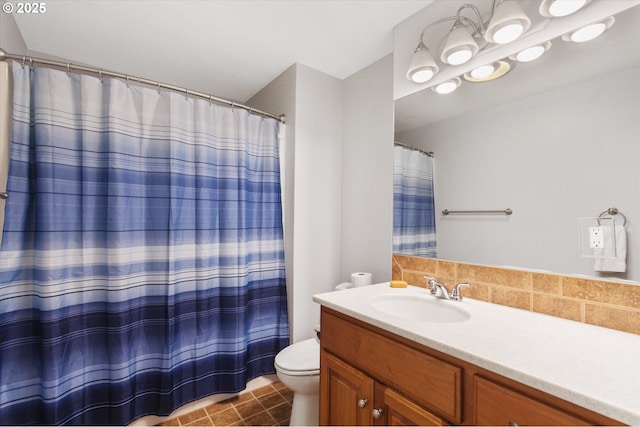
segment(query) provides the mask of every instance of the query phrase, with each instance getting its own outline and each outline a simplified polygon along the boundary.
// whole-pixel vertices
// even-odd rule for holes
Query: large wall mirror
[[[439,258],[463,262],[541,270],[555,273],[640,281],[640,6],[635,6],[616,15],[614,25],[599,38],[585,43],[572,43],[556,38],[544,57],[529,63],[517,63],[513,71],[498,79],[483,83],[463,83],[455,92],[443,96],[427,88],[395,101],[396,141],[435,153],[434,169],[437,252]],[[594,217],[614,206],[626,216],[627,265],[624,273],[601,272],[594,268],[594,259],[581,256],[579,218]],[[443,215],[442,210],[500,210],[513,209],[513,215]]]

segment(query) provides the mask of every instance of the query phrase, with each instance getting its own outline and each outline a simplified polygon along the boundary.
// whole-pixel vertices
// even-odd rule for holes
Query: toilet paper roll
[[[354,287],[359,287],[369,285],[373,284],[372,283],[372,275],[371,273],[363,272],[356,272],[351,275],[351,283],[352,283]]]
[[[348,289],[353,288],[353,284],[350,282],[343,282],[335,287],[336,292],[337,291],[340,290],[344,290]]]

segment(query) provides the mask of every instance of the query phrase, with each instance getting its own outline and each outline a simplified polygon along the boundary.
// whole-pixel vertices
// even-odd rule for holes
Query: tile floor
[[[291,412],[291,406],[293,399],[293,392],[279,382],[275,382],[269,385],[247,392],[242,393],[237,396],[164,422],[160,426],[166,426],[288,426]]]

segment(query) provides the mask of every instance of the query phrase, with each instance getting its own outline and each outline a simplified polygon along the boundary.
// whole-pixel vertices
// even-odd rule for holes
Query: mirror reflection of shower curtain
[[[433,158],[422,152],[397,145],[394,148],[394,217],[393,240],[393,252],[398,254],[428,257],[437,257],[434,199],[433,164]]]

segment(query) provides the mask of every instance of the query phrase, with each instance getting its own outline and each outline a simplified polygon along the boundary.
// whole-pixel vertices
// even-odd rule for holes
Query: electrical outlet
[[[590,248],[604,248],[603,239],[603,231],[602,227],[589,227],[589,238]]]

